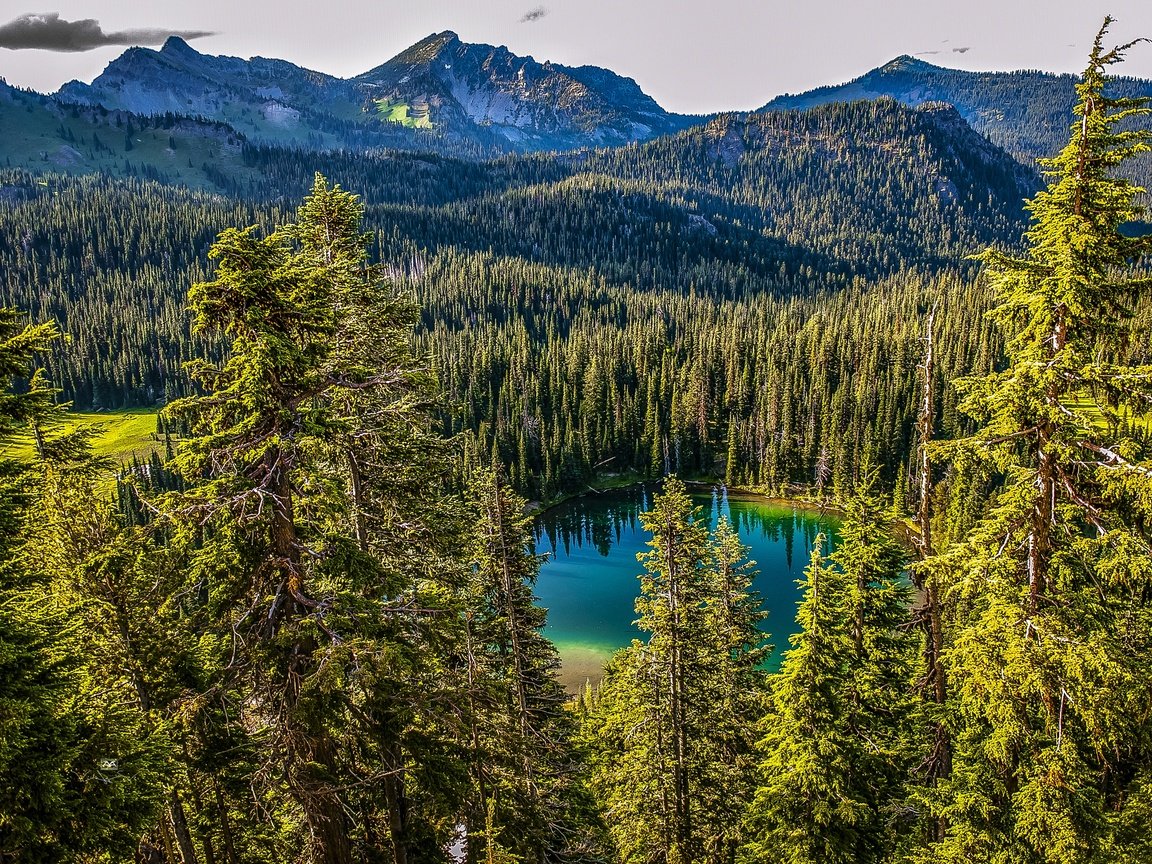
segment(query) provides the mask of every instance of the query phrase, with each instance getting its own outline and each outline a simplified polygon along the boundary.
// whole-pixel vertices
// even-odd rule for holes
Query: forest
[[[526,156],[479,164],[440,157],[400,154],[354,159],[263,149],[247,154],[271,188],[306,190],[317,170],[363,196],[373,255],[422,305],[416,350],[431,355],[446,392],[445,432],[468,432],[476,451],[500,453],[518,493],[544,500],[580,487],[608,459],[617,471],[719,474],[776,489],[808,484],[825,448],[840,478],[854,473],[858,454],[883,447],[890,485],[910,458],[912,388],[923,314],[938,295],[953,298],[941,338],[941,376],[988,370],[998,348],[967,254],[989,245],[1007,246],[1023,227],[1020,198],[1036,189],[1039,179],[966,127],[951,109],[913,110],[885,101],[736,120],[731,118],[636,148],[571,156]],[[231,225],[275,226],[290,218],[292,206],[255,193],[234,199],[140,180],[13,173],[3,179],[8,206],[0,208],[0,302],[60,323],[67,336],[44,362],[47,374],[80,409],[160,405],[188,392],[181,364],[222,350],[222,341],[192,330],[183,306],[186,286],[209,277],[207,250],[218,232]],[[613,346],[591,367],[588,344]],[[951,430],[956,412],[946,407],[943,422]]]
[[[910,109],[888,100],[717,120],[674,136],[614,150],[469,160],[430,153],[322,154],[246,146],[247,179],[227,194],[172,186],[163,179],[6,171],[0,182],[0,804],[0,863],[325,864],[434,862],[572,864],[1117,864],[1152,860],[1152,440],[1152,315],[1144,193],[1123,170],[1152,149],[1152,107],[1110,91],[1111,69],[1133,45],[1108,48],[1106,21],[1080,80],[1065,146],[1034,174],[991,145],[944,105]],[[609,474],[660,482],[641,523],[650,540],[636,564],[638,637],[574,698],[557,681],[558,652],[543,634],[530,511]],[[768,669],[753,563],[732,524],[705,520],[684,483],[700,476],[763,493],[830,501],[843,512],[839,541],[817,536],[802,582],[795,629],[779,669]],[[164,447],[149,459],[118,463],[93,449],[99,425],[70,422],[71,409],[156,408]]]

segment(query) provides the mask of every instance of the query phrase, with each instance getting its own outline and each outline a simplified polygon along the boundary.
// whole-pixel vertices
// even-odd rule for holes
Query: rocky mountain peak
[[[170,36],[165,42],[160,50],[161,55],[175,56],[188,58],[193,57],[198,58],[203,56],[191,46],[182,38],[178,36]]]
[[[447,30],[429,35],[369,72],[348,80],[309,71],[283,60],[206,55],[198,52],[180,37],[170,37],[160,50],[133,47],[112,62],[91,85],[71,81],[56,94],[62,101],[152,115],[170,113],[228,122],[250,140],[302,144],[314,148],[380,145],[405,140],[428,147],[430,134],[449,141],[494,150],[566,149],[625,144],[684,129],[692,120],[667,113],[632,80],[593,66],[571,68],[514,54],[506,47],[462,42],[455,32]]]
[[[432,63],[462,44],[455,32],[447,30],[442,32],[431,34],[398,54],[385,65],[394,64],[419,65]]]
[[[905,54],[897,57],[868,74],[911,72],[920,72],[937,68],[928,62],[910,55]]]

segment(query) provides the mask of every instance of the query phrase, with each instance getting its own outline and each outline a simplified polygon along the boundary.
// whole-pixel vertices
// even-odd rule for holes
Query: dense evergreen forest
[[[136,862],[140,864],[531,862],[699,864],[1119,864],[1152,858],[1152,586],[1148,234],[1140,231],[1139,191],[1117,169],[1152,148],[1152,111],[1143,101],[1105,96],[1109,70],[1133,45],[1105,48],[1106,20],[1079,85],[1068,141],[1040,182],[937,105],[914,111],[888,101],[735,119],[622,150],[470,163],[439,156],[324,157],[270,150],[247,151],[262,183],[302,189],[298,205],[268,194],[225,196],[142,180],[7,173],[0,188],[0,364],[7,384],[0,403],[0,862]],[[663,479],[642,524],[651,538],[638,563],[637,638],[574,700],[563,692],[532,590],[538,573],[525,497],[552,498],[607,470]],[[792,640],[778,673],[765,670],[754,562],[727,520],[710,527],[680,478],[692,474],[835,499],[845,515],[838,544],[815,539]],[[162,405],[160,425],[176,434],[166,458],[118,467],[92,453],[94,428],[68,422],[69,399],[81,406]]]
[[[922,313],[945,294],[952,299],[941,355],[942,376],[989,369],[997,349],[966,254],[1015,241],[1023,223],[1019,202],[1037,179],[974,133],[949,108],[910,109],[885,101],[742,119],[721,118],[708,126],[637,147],[556,157],[519,157],[481,164],[432,156],[342,157],[265,149],[247,154],[269,189],[305,189],[317,169],[364,195],[366,225],[377,230],[372,256],[414,292],[424,311],[417,344],[432,354],[448,397],[444,430],[470,432],[476,451],[508,461],[514,487],[531,498],[552,497],[590,480],[596,468],[659,475],[667,470],[715,475],[778,489],[813,482],[817,462],[830,465],[839,489],[865,455],[884,460],[891,484],[910,457],[912,393]],[[8,174],[0,207],[1,302],[59,322],[68,337],[45,362],[49,376],[77,406],[107,408],[161,404],[188,391],[181,363],[222,346],[190,331],[182,305],[185,287],[210,273],[205,254],[216,233],[229,225],[279,225],[289,208],[256,197],[254,204],[144,181]],[[952,430],[955,413],[945,406],[944,425]]]

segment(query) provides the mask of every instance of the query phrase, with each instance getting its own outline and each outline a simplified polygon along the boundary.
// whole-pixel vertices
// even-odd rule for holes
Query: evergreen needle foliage
[[[902,577],[906,556],[894,535],[895,517],[873,490],[874,475],[869,473],[846,509],[840,544],[829,557],[824,552],[825,537],[818,537],[802,586],[805,592],[796,616],[799,629],[771,686],[769,708],[762,722],[760,785],[747,815],[747,842],[742,850],[743,860],[795,864],[822,862],[878,862],[891,860],[908,821],[902,807],[916,749],[910,684],[917,646],[905,626],[909,616],[909,590]]]
[[[1149,411],[1149,367],[1108,362],[1130,331],[1130,309],[1150,282],[1133,269],[1152,248],[1149,238],[1132,238],[1122,229],[1142,215],[1134,200],[1139,190],[1115,173],[1121,163],[1148,149],[1149,132],[1126,127],[1150,112],[1143,101],[1108,97],[1105,72],[1130,46],[1103,48],[1109,18],[1097,38],[1080,85],[1069,144],[1045,166],[1049,185],[1028,204],[1032,219],[1023,257],[986,252],[987,277],[997,299],[993,316],[1006,335],[1007,361],[1001,372],[961,381],[962,408],[983,424],[973,436],[939,447],[963,474],[987,470],[999,481],[978,522],[964,537],[923,566],[956,606],[946,656],[953,726],[952,772],[929,801],[947,826],[946,835],[923,852],[923,860],[1043,862],[1135,860],[1136,851],[1115,829],[1134,807],[1141,811],[1148,760],[1151,565],[1146,527],[1149,473],[1145,430],[1132,421]]]
[[[644,567],[636,606],[639,628],[649,634],[646,642],[635,641],[611,660],[598,691],[585,701],[583,727],[592,755],[592,783],[602,809],[613,816],[608,821],[621,861],[723,862],[732,860],[740,837],[740,813],[753,784],[752,724],[759,711],[766,675],[757,667],[766,652],[756,623],[764,617],[750,585],[753,573],[744,548],[725,521],[712,533],[680,481],[672,476],[640,521],[652,535],[649,551],[638,556]]]

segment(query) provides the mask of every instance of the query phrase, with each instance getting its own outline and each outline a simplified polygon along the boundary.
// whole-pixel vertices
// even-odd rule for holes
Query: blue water
[[[634,605],[642,569],[635,556],[645,550],[648,536],[639,523],[639,514],[648,509],[655,486],[650,485],[581,496],[542,513],[535,522],[537,554],[545,555],[536,590],[541,605],[548,609],[547,636],[559,647],[568,684],[593,676],[612,652],[645,635],[634,627]],[[801,577],[817,534],[824,532],[834,544],[839,521],[831,515],[751,496],[730,494],[722,487],[693,487],[689,490],[703,517],[714,527],[721,514],[728,517],[746,546],[759,572],[754,583],[770,616],[761,625],[774,649],[768,664],[775,667],[794,627],[795,611],[800,595],[796,581]]]

